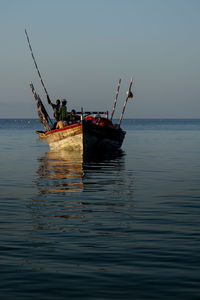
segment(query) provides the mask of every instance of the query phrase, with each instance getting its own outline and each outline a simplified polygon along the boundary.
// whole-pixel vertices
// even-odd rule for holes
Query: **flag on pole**
[[[133,98],[133,94],[131,90],[132,85],[133,81],[133,78],[131,78],[130,85],[129,84],[129,89],[126,93],[126,99],[124,103],[124,104],[120,118],[118,125],[120,128],[121,123],[123,119],[124,114],[127,102],[129,98]]]
[[[48,114],[43,104],[41,99],[40,98],[40,97],[36,92],[35,90],[32,82],[30,82],[30,86],[33,94],[36,101],[37,108],[38,110],[38,114],[40,121],[44,126],[46,131],[50,131],[51,129],[50,125],[49,124],[50,119]]]

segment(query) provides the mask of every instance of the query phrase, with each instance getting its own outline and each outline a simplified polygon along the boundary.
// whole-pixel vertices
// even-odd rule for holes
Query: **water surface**
[[[0,257],[1,277],[0,286],[2,299],[199,299],[200,289],[200,234],[200,120],[144,120],[125,120],[123,126],[127,133],[122,149],[119,153],[82,158],[81,153],[52,152],[45,141],[38,138],[34,131],[42,129],[38,120],[0,120],[0,227]]]

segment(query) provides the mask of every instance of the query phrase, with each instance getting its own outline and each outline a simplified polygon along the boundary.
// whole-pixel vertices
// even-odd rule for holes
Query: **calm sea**
[[[84,161],[78,153],[51,152],[46,141],[39,139],[34,131],[43,129],[38,120],[11,120],[0,120],[0,293],[1,299],[103,299],[200,299],[200,120],[124,120],[123,127],[127,132],[122,151],[118,154],[87,157]]]

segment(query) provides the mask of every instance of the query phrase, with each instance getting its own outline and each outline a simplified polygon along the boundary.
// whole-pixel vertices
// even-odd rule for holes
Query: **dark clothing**
[[[51,103],[53,109],[57,109],[55,110],[59,111],[60,105],[61,104],[55,104]]]
[[[59,113],[60,103],[59,99],[55,102],[59,101],[59,103],[57,104],[53,104],[50,100],[49,96],[47,94],[47,100],[50,105],[51,105],[54,112],[53,115],[57,122],[59,119]]]
[[[75,114],[70,114],[70,120],[72,123],[76,123],[75,122],[80,120],[80,116],[79,116]]]
[[[57,122],[59,119],[59,112],[60,104],[55,104],[51,103],[50,105],[52,106],[54,112],[53,115]]]

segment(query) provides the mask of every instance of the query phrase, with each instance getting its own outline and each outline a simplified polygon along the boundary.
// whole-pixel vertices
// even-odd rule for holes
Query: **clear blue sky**
[[[47,106],[46,99],[31,57],[23,29],[27,29],[39,68],[52,101],[58,98],[65,98],[69,100],[68,109],[74,108],[78,110],[82,106],[87,110],[112,110],[118,79],[122,77],[122,82],[116,114],[116,118],[120,114],[125,98],[131,76],[134,77],[135,100],[129,102],[125,114],[125,118],[200,118],[200,0],[66,0],[0,0],[0,27],[1,45],[0,58],[1,62],[0,75],[0,118],[28,118],[37,117],[36,107],[29,86],[29,81],[33,81],[36,89]]]

